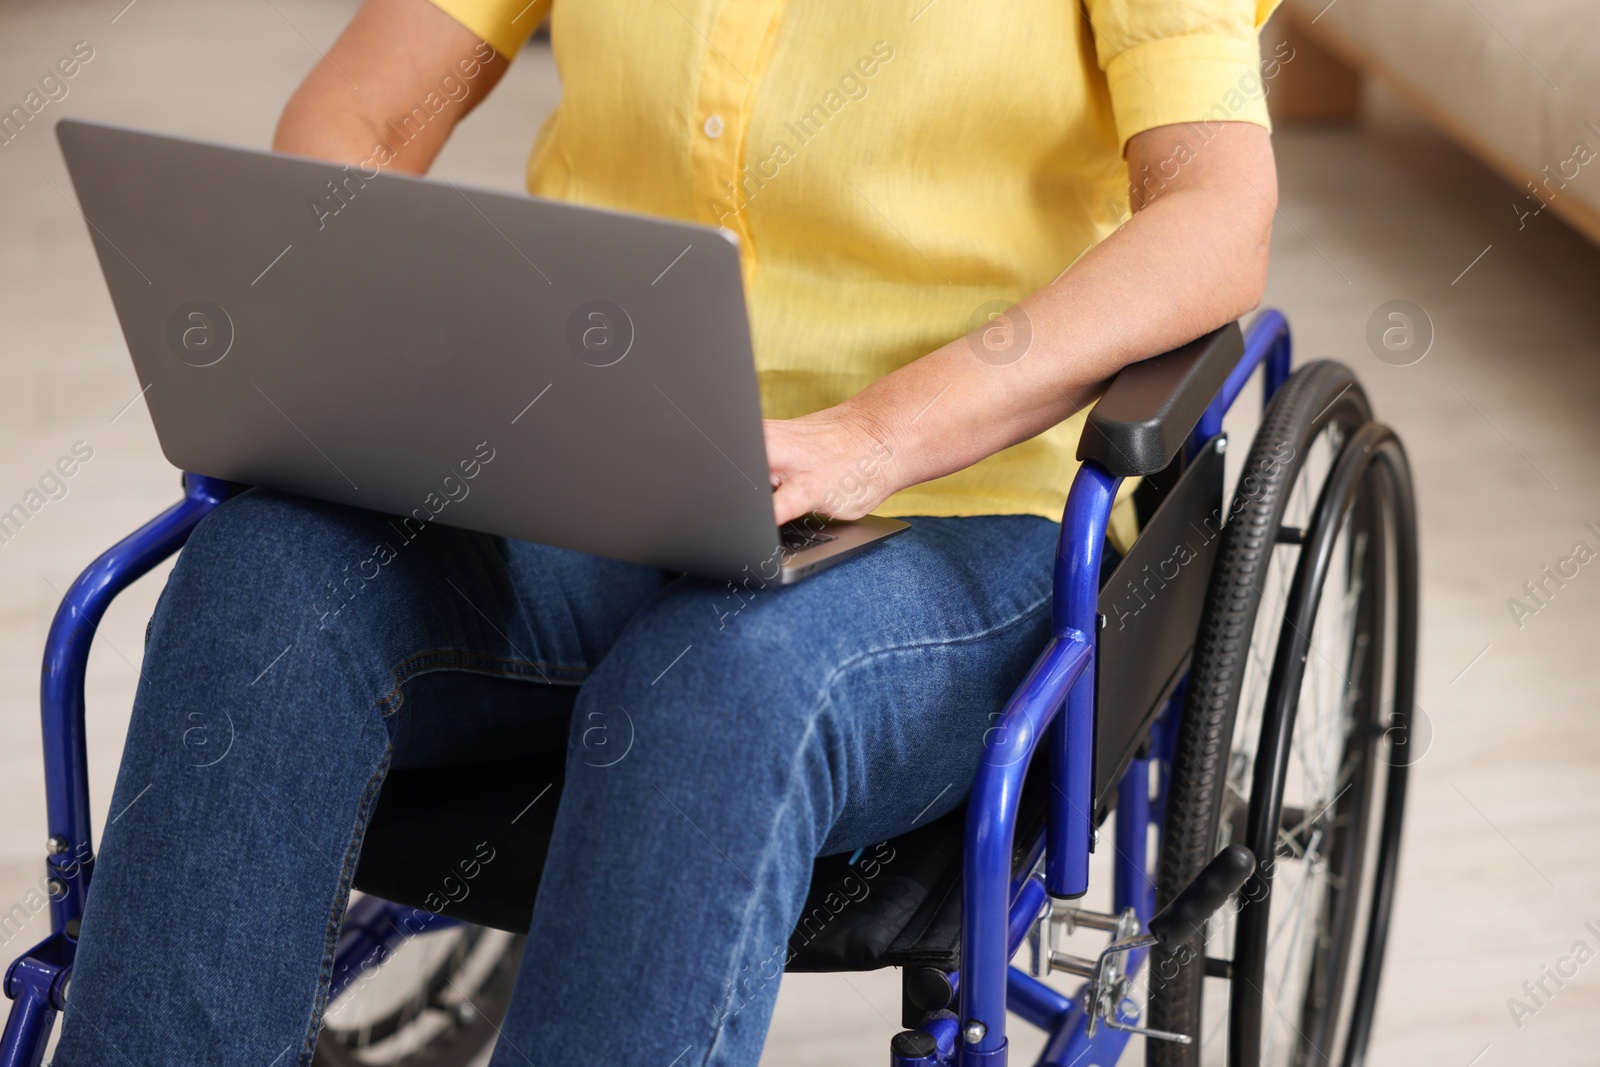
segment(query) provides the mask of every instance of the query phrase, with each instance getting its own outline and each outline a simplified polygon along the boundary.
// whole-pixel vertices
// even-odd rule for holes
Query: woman
[[[569,769],[522,969],[493,1064],[756,1064],[781,961],[816,856],[873,844],[958,805],[990,721],[1048,635],[1050,560],[1085,403],[1115,371],[1242,315],[1261,298],[1276,191],[1255,36],[1272,0],[1024,0],[1005,6],[931,0],[855,5],[833,0],[560,0],[551,27],[565,98],[540,135],[527,171],[534,194],[721,225],[740,238],[778,522],[813,512],[909,516],[909,533],[791,589],[739,589],[561,550],[433,526],[333,613],[328,590],[381,539],[383,516],[253,489],[203,521],[177,563],[152,621],[141,684],[88,910],[56,1064],[309,1064],[365,821],[390,766],[494,761],[537,746],[566,745]],[[546,14],[546,0],[368,0],[284,110],[275,148],[352,164],[421,173]],[[198,759],[184,739],[225,711],[235,742],[222,760]],[[594,759],[584,740],[625,713],[634,737],[625,759]]]

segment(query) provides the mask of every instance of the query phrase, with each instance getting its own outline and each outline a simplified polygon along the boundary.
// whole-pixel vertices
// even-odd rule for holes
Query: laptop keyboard
[[[834,541],[837,537],[824,532],[808,529],[796,523],[791,523],[780,526],[779,531],[782,547],[791,552],[797,552]]]

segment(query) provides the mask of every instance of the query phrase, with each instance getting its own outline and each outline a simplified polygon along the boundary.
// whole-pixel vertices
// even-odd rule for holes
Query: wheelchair
[[[806,909],[788,944],[787,971],[902,970],[902,1030],[890,1039],[890,1067],[1003,1067],[1008,1061],[1008,1014],[1045,1031],[1041,1066],[1112,1065],[1139,1034],[1152,1067],[1361,1064],[1367,1052],[1396,885],[1416,673],[1417,547],[1411,475],[1399,438],[1376,420],[1355,374],[1335,361],[1310,362],[1291,373],[1288,322],[1271,310],[1121,371],[1089,415],[1065,509],[1054,573],[1052,637],[990,728],[965,806],[878,846],[816,860]],[[481,1059],[495,1037],[522,954],[557,805],[524,803],[562,785],[560,758],[459,769],[391,771],[371,820],[337,954],[317,1064],[464,1065]],[[0,1043],[0,1067],[38,1067],[66,999],[79,926],[94,865],[87,787],[84,677],[91,639],[112,597],[182,545],[195,524],[231,492],[228,483],[188,474],[182,500],[101,556],[72,585],[49,630],[42,677],[51,934],[10,966],[3,987],[13,1001]],[[1259,370],[1265,409],[1229,501],[1224,499],[1227,412]],[[1120,484],[1136,476],[1140,535],[1119,560],[1105,548],[1108,519]],[[1111,910],[1085,908],[1092,855],[1111,860]],[[1062,971],[1083,980],[1072,996],[1039,979]],[[486,834],[483,813],[522,809],[519,818]],[[1087,936],[1090,955],[1066,950]]]

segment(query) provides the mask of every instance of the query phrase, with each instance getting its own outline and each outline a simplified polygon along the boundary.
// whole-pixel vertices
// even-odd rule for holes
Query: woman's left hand
[[[902,486],[894,479],[895,455],[889,436],[875,431],[863,420],[839,406],[794,419],[764,421],[764,433],[772,486],[775,518],[779,525],[813,511],[827,518],[854,519],[868,514]]]

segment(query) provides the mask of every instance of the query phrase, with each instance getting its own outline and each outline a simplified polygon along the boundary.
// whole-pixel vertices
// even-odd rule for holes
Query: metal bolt
[[[968,1044],[976,1044],[982,1040],[986,1034],[986,1027],[981,1021],[971,1020],[963,1027],[963,1039]]]
[[[47,883],[47,892],[53,898],[59,899],[67,895],[68,891],[68,887],[62,880],[55,878],[50,878]]]
[[[1227,440],[1225,436],[1219,436],[1215,443],[1214,448],[1217,453],[1225,453],[1227,445]]]
[[[67,851],[69,847],[67,840],[63,837],[59,835],[51,835],[47,841],[47,850],[49,854],[54,855],[60,854]]]

